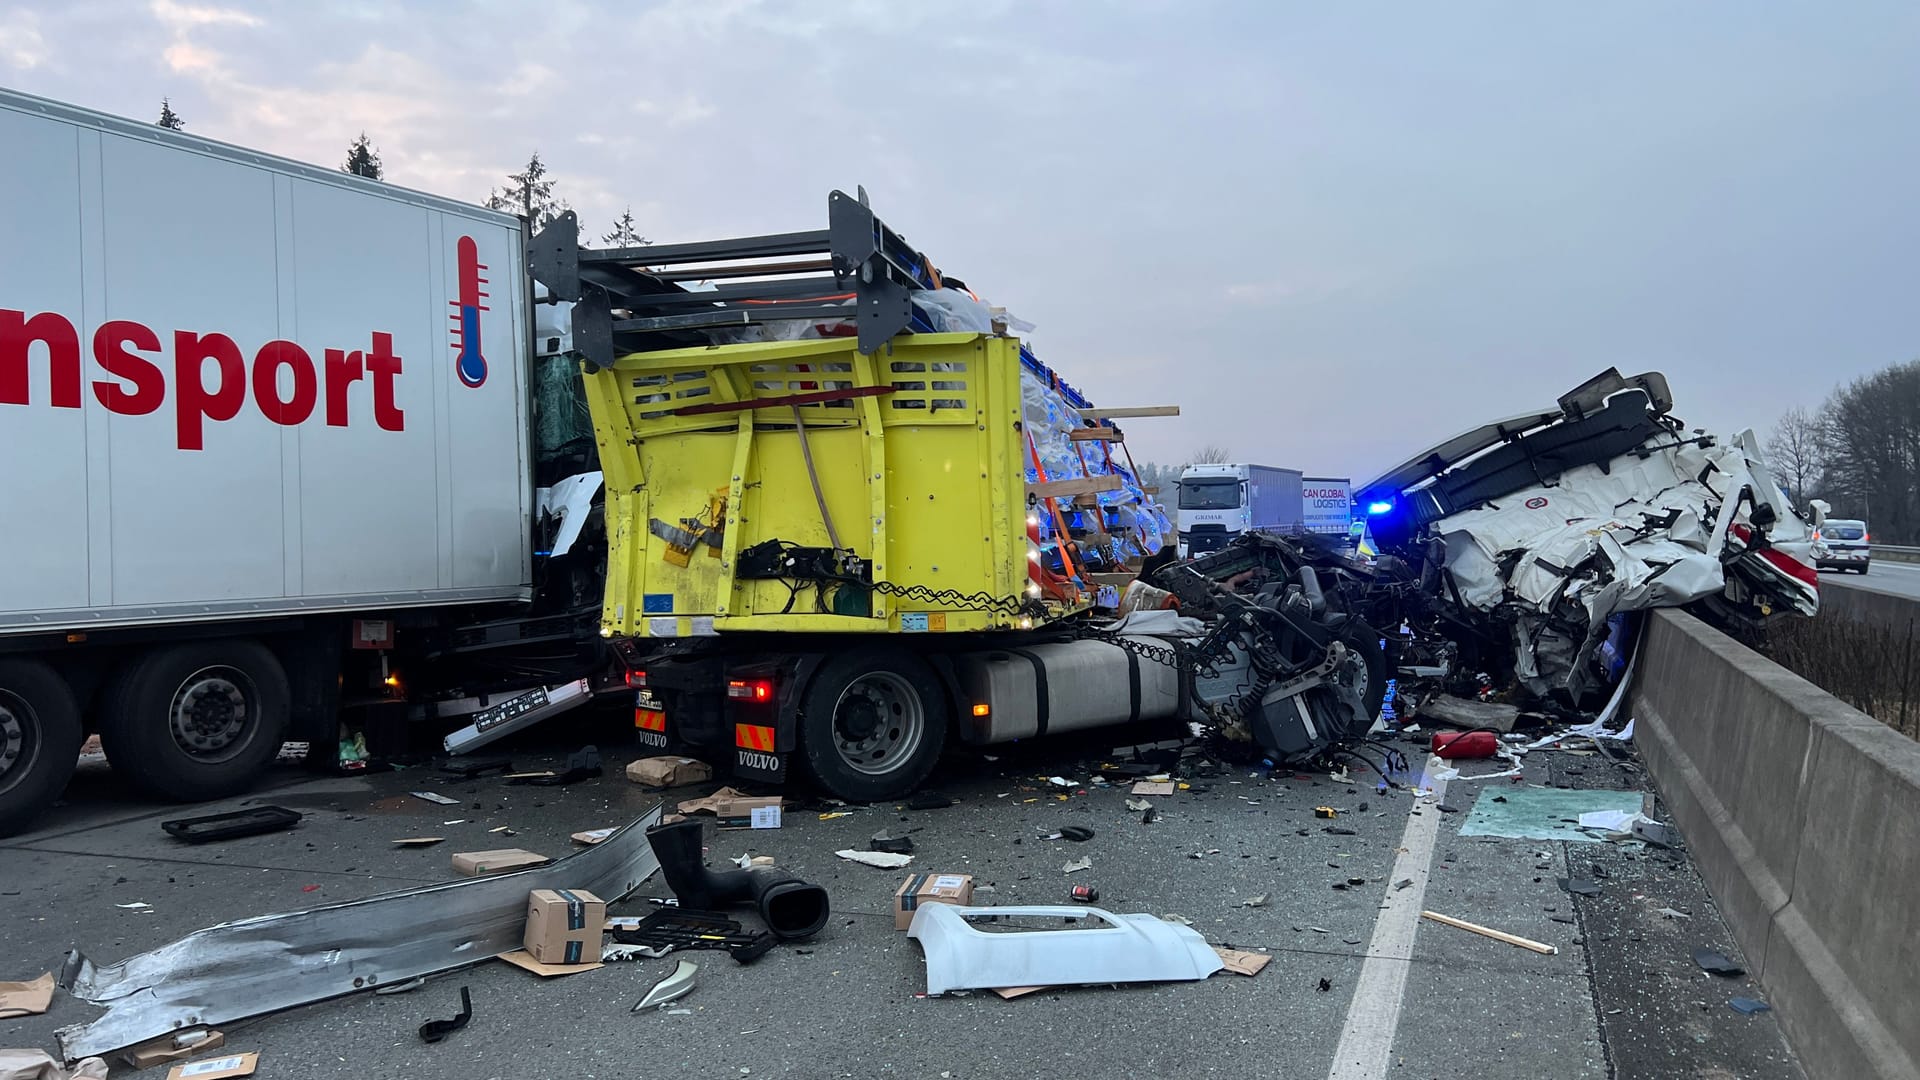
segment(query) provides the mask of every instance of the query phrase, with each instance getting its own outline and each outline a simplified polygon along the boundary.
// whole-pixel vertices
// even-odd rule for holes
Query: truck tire
[[[115,676],[105,689],[99,723],[103,749],[115,771],[149,794],[180,801],[206,801],[246,791],[281,747],[289,721],[290,695],[285,671],[271,651],[253,639],[226,639],[158,647],[139,657]]]
[[[35,660],[0,658],[0,837],[15,834],[60,795],[75,768],[83,737],[78,707],[65,680],[44,663]]]
[[[1335,615],[1326,622],[1342,641],[1364,661],[1364,677],[1357,669],[1354,673],[1356,680],[1364,678],[1364,685],[1358,689],[1369,720],[1378,720],[1384,702],[1386,687],[1391,675],[1380,639],[1381,635],[1355,615]]]
[[[819,669],[802,700],[799,718],[799,757],[809,775],[834,796],[862,803],[897,798],[916,788],[932,770],[943,749],[950,722],[951,706],[943,684],[928,663],[902,649],[861,650],[830,659]]]

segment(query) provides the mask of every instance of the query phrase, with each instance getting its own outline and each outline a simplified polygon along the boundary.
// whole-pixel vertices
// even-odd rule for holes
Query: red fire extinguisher
[[[1430,749],[1435,755],[1444,759],[1481,759],[1494,757],[1498,748],[1498,735],[1485,729],[1465,732],[1436,732],[1432,735]]]

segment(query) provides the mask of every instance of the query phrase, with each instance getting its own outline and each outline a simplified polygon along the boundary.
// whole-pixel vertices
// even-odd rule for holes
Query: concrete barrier
[[[1920,745],[1838,700],[1682,611],[1658,611],[1649,619],[1632,698],[1639,750],[1751,968],[1768,993],[1809,1077],[1920,1079],[1920,768]]]
[[[1849,582],[1823,582],[1820,592],[1821,608],[1820,617],[1841,617],[1875,624],[1903,633],[1920,619],[1920,601],[1912,597],[1883,592]]]

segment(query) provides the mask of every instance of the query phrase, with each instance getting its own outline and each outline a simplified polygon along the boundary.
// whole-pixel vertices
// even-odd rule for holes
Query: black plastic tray
[[[163,821],[160,826],[170,836],[189,843],[203,843],[284,830],[295,826],[304,816],[300,813],[280,806],[262,806],[244,810],[192,818]]]

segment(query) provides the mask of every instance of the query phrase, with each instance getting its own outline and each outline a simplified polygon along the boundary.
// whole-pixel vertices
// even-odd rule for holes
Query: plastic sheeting
[[[1164,508],[1147,495],[1123,455],[1116,457],[1111,443],[1072,441],[1070,433],[1087,425],[1075,408],[1086,401],[1031,358],[1022,371],[1023,424],[1033,443],[1032,448],[1048,481],[1113,475],[1121,478],[1121,489],[1096,494],[1100,510],[1076,509],[1062,502],[1060,509],[1071,530],[1085,530],[1078,539],[1092,569],[1115,569],[1127,560],[1141,560],[1172,540],[1175,529]],[[1050,513],[1038,514],[1043,545],[1053,545],[1057,528]],[[1027,467],[1027,481],[1036,483],[1041,476],[1030,457]]]

